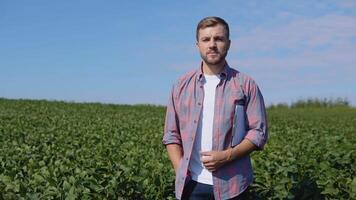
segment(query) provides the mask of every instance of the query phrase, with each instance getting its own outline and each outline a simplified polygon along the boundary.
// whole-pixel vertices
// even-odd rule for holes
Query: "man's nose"
[[[209,43],[209,48],[216,48],[216,42],[214,40],[210,40]]]

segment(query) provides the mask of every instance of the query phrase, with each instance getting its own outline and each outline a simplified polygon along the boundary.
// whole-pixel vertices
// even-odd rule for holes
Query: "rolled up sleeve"
[[[162,142],[164,145],[173,144],[177,144],[182,145],[182,143],[179,128],[179,121],[178,116],[176,111],[174,94],[175,92],[174,86],[173,86],[170,97],[168,102],[165,120],[164,133]]]
[[[253,80],[249,84],[249,92],[248,96],[249,96],[247,103],[246,112],[248,129],[245,138],[252,142],[254,144],[255,144],[258,150],[262,150],[267,141],[268,137],[267,117],[264,102],[263,97],[258,87]]]

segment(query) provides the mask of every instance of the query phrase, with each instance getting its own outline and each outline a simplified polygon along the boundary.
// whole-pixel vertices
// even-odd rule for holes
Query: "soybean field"
[[[130,200],[143,199],[152,200],[174,199],[174,173],[162,142],[165,111],[165,107],[148,105],[122,105],[91,103],[75,103],[56,101],[34,100],[18,100],[0,99],[0,200],[17,199],[126,199]],[[312,107],[294,108],[275,107],[267,109],[269,126],[269,139],[263,151],[253,152],[252,157],[255,181],[251,188],[254,199],[356,199],[356,109],[349,107],[317,108]]]

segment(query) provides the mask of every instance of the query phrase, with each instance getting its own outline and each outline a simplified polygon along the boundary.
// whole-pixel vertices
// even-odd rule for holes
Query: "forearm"
[[[249,154],[253,151],[257,149],[256,145],[253,144],[250,140],[246,139],[245,139],[241,141],[241,143],[230,149],[225,150],[227,155],[227,161],[229,161],[233,160],[238,159],[245,156]]]
[[[167,144],[166,147],[168,154],[170,160],[174,168],[174,169],[176,173],[180,162],[183,155],[183,151],[181,146],[177,144]]]

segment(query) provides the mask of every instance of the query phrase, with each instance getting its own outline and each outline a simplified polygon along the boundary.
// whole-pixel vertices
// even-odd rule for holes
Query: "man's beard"
[[[211,59],[209,60],[207,56],[202,54],[202,53],[200,54],[202,59],[203,59],[204,62],[208,65],[216,65],[221,63],[225,61],[225,57],[227,56],[227,52],[224,52],[222,55],[219,51],[218,54],[219,58],[217,59],[211,60]]]

